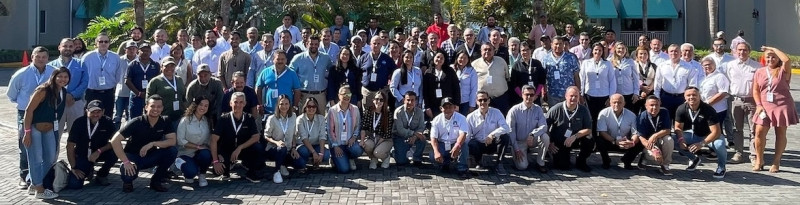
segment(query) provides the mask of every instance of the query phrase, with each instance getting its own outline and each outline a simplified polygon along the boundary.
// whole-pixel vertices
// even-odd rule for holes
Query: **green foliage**
[[[100,33],[105,32],[110,38],[110,44],[109,48],[117,48],[122,42],[126,40],[128,31],[135,26],[135,24],[131,16],[122,16],[118,15],[111,18],[107,18],[100,16],[98,16],[94,19],[90,21],[86,30],[78,35],[78,38],[82,38],[87,45],[87,50],[95,49],[94,40]]]

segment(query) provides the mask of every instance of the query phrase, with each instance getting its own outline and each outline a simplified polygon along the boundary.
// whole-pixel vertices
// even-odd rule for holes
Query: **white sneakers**
[[[354,171],[357,169],[355,160],[353,159],[351,159],[349,160],[350,168],[353,172]]]
[[[208,182],[206,178],[205,174],[199,174],[198,177],[198,184],[200,187],[204,187],[208,185]]]
[[[283,176],[289,176],[290,174],[287,168],[287,167],[282,165],[281,167],[280,165],[280,174]]]
[[[283,181],[280,171],[273,173],[273,182],[277,184],[282,183]]]
[[[58,197],[58,194],[48,189],[45,189],[44,192],[40,193],[36,193],[35,197],[38,199],[53,199]]]
[[[385,157],[387,158],[383,159],[381,167],[385,169],[388,168],[389,168],[390,164],[390,157]]]
[[[370,162],[369,169],[377,169],[377,167],[378,159],[376,158],[371,158]],[[352,164],[351,165],[352,167]]]

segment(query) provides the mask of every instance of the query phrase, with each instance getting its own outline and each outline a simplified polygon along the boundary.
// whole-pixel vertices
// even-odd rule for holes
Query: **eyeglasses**
[[[352,95],[352,93],[340,93],[338,94],[344,97],[351,97]]]
[[[385,100],[382,98],[374,98],[374,100],[379,102],[383,102]]]
[[[532,97],[536,95],[532,93],[525,93],[527,94],[523,94],[527,97]]]
[[[485,102],[489,100],[490,99],[484,98],[480,99],[477,99],[478,102]]]
[[[101,40],[99,41],[98,42],[98,43],[102,43],[105,44],[111,42],[107,40]]]
[[[725,45],[723,44],[715,44],[713,46],[718,47],[722,47]]]

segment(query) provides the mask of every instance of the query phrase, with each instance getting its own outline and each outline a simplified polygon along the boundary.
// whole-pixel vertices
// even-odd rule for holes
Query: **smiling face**
[[[623,96],[619,94],[616,94],[612,95],[609,102],[610,106],[614,112],[620,112],[624,109],[625,103]]]
[[[488,95],[484,93],[479,93],[477,94],[477,98],[476,100],[479,108],[483,111],[484,111],[488,110],[490,102],[490,99]]]
[[[318,105],[313,101],[308,101],[308,103],[306,103],[305,110],[306,111],[304,111],[307,116],[312,116],[316,113],[318,108],[317,107]]]
[[[237,112],[241,112],[246,104],[244,97],[245,96],[239,96],[237,97],[232,97],[232,98],[229,103],[229,104],[233,111]]]
[[[660,108],[660,101],[657,99],[647,99],[646,102],[645,106],[648,113],[652,116],[656,116],[659,114]]]
[[[149,99],[145,108],[148,117],[154,118],[159,117],[160,117],[163,110],[163,106],[162,101],[163,100]]]
[[[700,102],[699,96],[699,92],[695,89],[689,89],[684,92],[684,97],[686,101],[686,103],[690,105],[691,106],[695,106],[699,104]]]
[[[70,80],[70,76],[68,72],[62,72],[57,74],[55,80],[56,84],[60,87],[66,87]]]
[[[197,115],[204,115],[207,113],[209,106],[209,101],[206,99],[202,100],[201,100],[199,104],[196,106],[194,114]]]
[[[61,56],[66,57],[72,57],[73,53],[74,46],[73,41],[69,40],[62,40],[58,48],[59,51]]]

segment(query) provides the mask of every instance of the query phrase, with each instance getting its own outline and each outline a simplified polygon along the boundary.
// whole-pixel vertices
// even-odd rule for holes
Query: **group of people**
[[[42,199],[56,198],[48,171],[58,158],[60,135],[68,133],[66,151],[71,173],[66,188],[81,188],[87,180],[106,186],[110,169],[119,161],[123,192],[131,192],[139,171],[156,167],[148,188],[161,192],[168,191],[162,184],[171,172],[181,172],[186,183],[208,186],[207,173],[211,171],[226,181],[239,160],[246,171],[244,178],[257,183],[266,175],[279,184],[292,171],[301,174],[330,162],[339,174],[357,170],[356,159],[366,153],[369,158],[369,169],[388,168],[393,157],[396,166],[420,166],[427,144],[431,144],[430,163],[446,172],[453,168],[460,177],[469,178],[470,157],[478,170],[488,166],[499,175],[507,174],[502,161],[509,151],[515,169],[526,170],[534,159],[537,171],[548,173],[547,155],[556,169],[571,169],[570,150],[579,149],[574,165],[579,171],[592,171],[586,162],[591,153],[600,151],[604,170],[613,166],[609,151],[623,152],[622,162],[625,169],[645,169],[644,161],[653,161],[664,175],[671,175],[670,166],[674,149],[691,159],[686,169],[692,171],[701,161],[700,152],[707,146],[718,157],[714,178],[725,177],[728,145],[734,145],[733,163],[743,163],[743,125],[751,123],[751,161],[755,172],[763,169],[766,131],[776,128],[776,153],[770,172],[777,172],[786,142],[786,127],[799,122],[789,88],[791,76],[789,58],[777,48],[765,47],[766,65],[762,66],[749,58],[751,46],[739,41],[732,55],[724,52],[725,39],[714,40],[714,52],[697,63],[692,44],[669,45],[664,53],[660,40],[642,36],[635,51],[629,53],[627,45],[616,41],[613,29],[606,32],[605,39],[592,45],[588,33],[577,34],[570,24],[565,35],[558,35],[543,14],[525,41],[507,35],[491,15],[482,29],[460,28],[436,14],[427,30],[415,27],[408,34],[395,28],[393,40],[373,17],[366,29],[350,34],[342,16],[336,16],[334,25],[315,34],[311,28],[298,29],[288,14],[275,32],[260,35],[256,28],[248,28],[245,43],[242,34],[223,25],[221,18],[215,18],[215,29],[190,37],[186,30],[177,31],[178,43],[166,44],[167,30],[155,30],[152,43],[143,39],[144,28],[134,27],[116,53],[109,50],[110,36],[100,33],[94,40],[95,50],[76,54],[77,39],[64,38],[58,47],[61,56],[50,62],[46,48],[37,46],[32,52],[33,64],[18,70],[11,78],[7,95],[17,105],[20,143],[20,186]],[[266,160],[275,161],[275,168],[267,171]],[[98,171],[93,165],[104,162]]]

